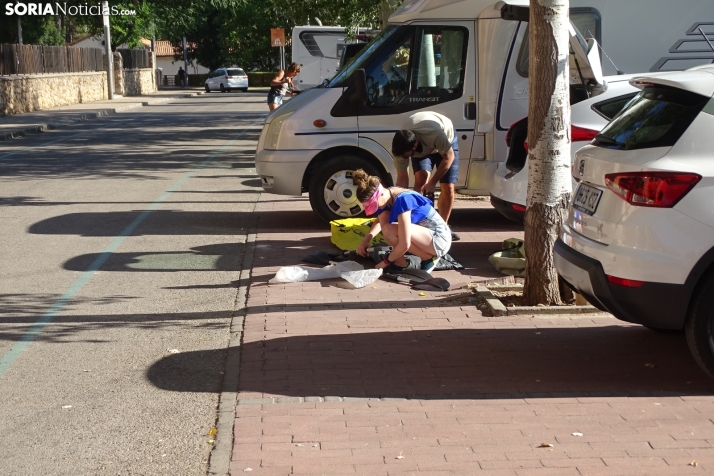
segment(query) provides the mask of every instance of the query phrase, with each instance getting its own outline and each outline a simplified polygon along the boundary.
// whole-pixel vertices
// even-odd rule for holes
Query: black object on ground
[[[437,290],[446,291],[450,289],[450,284],[446,279],[433,277],[428,273],[419,269],[405,269],[397,273],[383,273],[382,276],[385,279],[412,285],[417,289],[426,290]],[[418,288],[416,286],[424,286]]]

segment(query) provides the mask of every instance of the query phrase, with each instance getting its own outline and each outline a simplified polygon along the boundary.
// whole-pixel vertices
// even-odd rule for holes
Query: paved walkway
[[[461,292],[420,294],[405,286],[381,281],[360,290],[343,289],[337,281],[267,285],[280,266],[300,264],[301,257],[318,250],[333,250],[328,229],[317,221],[306,200],[263,194],[258,209],[260,215],[241,346],[240,379],[230,474],[290,475],[389,475],[393,474],[555,476],[714,474],[714,384],[695,366],[681,334],[658,333],[605,316],[486,317]],[[485,259],[508,237],[523,235],[516,226],[502,218],[485,201],[459,200],[451,222],[463,239],[452,247],[452,255],[468,267],[464,271],[435,272],[453,282],[474,282],[499,277]]]

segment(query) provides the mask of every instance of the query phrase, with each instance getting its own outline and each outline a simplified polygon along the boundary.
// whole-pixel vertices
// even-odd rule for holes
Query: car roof
[[[714,96],[714,64],[698,66],[684,71],[674,71],[648,74],[634,77],[629,82],[634,86],[643,89],[649,83],[659,84],[674,87],[695,93],[706,97],[710,97]]]

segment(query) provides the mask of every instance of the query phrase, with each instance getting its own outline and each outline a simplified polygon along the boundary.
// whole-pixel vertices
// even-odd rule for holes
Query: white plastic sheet
[[[373,283],[375,281],[382,275],[382,269],[367,269],[369,270],[353,271],[348,272],[340,274],[342,275],[340,276],[356,288],[361,288]]]
[[[345,261],[341,262],[332,262],[328,265],[322,268],[310,268],[295,266],[280,268],[273,279],[269,280],[269,284],[292,282],[312,281],[325,279],[340,278],[342,274],[354,271],[361,271],[365,268],[358,263],[353,261]]]

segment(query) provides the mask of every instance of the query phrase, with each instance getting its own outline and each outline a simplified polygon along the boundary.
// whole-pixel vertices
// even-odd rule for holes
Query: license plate
[[[597,208],[602,194],[602,190],[580,183],[573,200],[573,207],[589,215],[593,215]]]

